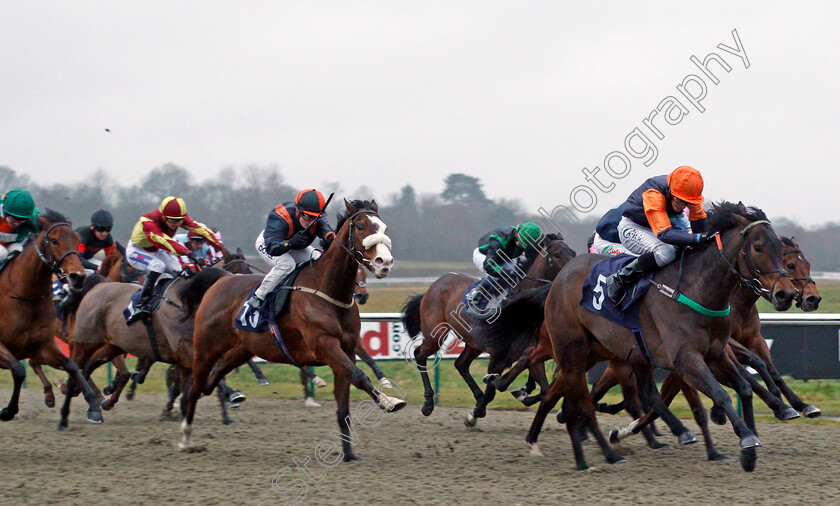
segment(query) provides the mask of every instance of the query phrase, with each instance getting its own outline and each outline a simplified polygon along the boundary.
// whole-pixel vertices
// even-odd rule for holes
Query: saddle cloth
[[[153,290],[153,294],[149,306],[150,313],[154,313],[159,307],[164,298],[165,292],[174,281],[176,279],[164,273],[157,282]],[[132,296],[127,307],[123,311],[123,315],[126,320],[127,321],[131,315],[136,312],[136,308],[139,302],[140,295],[142,291],[141,287],[138,284],[138,289]]]
[[[606,296],[606,278],[637,258],[630,255],[615,255],[600,261],[594,265],[582,288],[582,297],[580,301],[580,305],[598,315],[607,319],[612,322],[632,330],[640,328],[639,317],[639,302],[651,285],[650,281],[646,278],[641,278],[635,285],[628,287],[626,295],[619,308],[614,306]]]

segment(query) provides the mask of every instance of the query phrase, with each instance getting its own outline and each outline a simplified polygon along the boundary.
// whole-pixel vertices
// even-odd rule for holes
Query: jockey
[[[37,221],[39,210],[35,207],[33,198],[28,191],[20,189],[14,189],[3,195],[0,201],[0,246],[0,262],[4,262],[12,251],[22,251],[24,242],[31,233],[37,233],[39,229]]]
[[[269,213],[265,229],[258,236],[255,245],[260,256],[272,267],[253,296],[245,304],[255,310],[260,308],[266,296],[287,276],[293,272],[297,264],[319,258],[321,253],[310,244],[318,237],[326,250],[335,238],[335,233],[323,215],[325,211],[325,200],[322,193],[314,189],[306,189],[299,193],[294,202],[287,202],[279,205]]]
[[[704,199],[702,194],[704,183],[699,171],[689,166],[680,166],[669,174],[650,178],[634,191],[622,205],[623,211],[617,229],[621,244],[631,252],[640,256],[614,274],[608,277],[606,283],[608,297],[616,306],[622,301],[627,287],[635,282],[644,274],[666,265],[675,259],[679,247],[694,245],[711,239],[705,232],[706,213],[702,206]],[[683,212],[687,207],[689,211],[687,218]]]
[[[539,254],[539,243],[543,236],[538,226],[532,222],[526,221],[515,227],[506,227],[493,230],[482,236],[478,243],[478,247],[473,251],[473,261],[475,265],[484,276],[474,292],[472,303],[474,310],[482,311],[490,300],[503,292],[508,293],[518,285]]]
[[[207,265],[213,264],[222,257],[222,253],[208,244],[205,237],[195,231],[190,231],[187,233],[180,233],[172,237],[177,241],[183,245],[190,251],[195,253],[204,260]],[[182,268],[188,268],[195,271],[195,264],[190,258],[182,254],[179,258]],[[221,244],[220,234],[214,233],[217,242]],[[199,223],[203,227],[204,225]]]
[[[97,270],[97,266],[89,261],[93,256],[101,250],[107,255],[112,254],[117,248],[116,244],[111,234],[113,223],[113,217],[110,212],[101,209],[93,213],[90,219],[90,226],[82,227],[75,229],[80,238],[79,251],[81,253],[83,266],[87,269]]]
[[[176,256],[185,255],[197,264],[203,265],[204,261],[200,256],[172,238],[179,227],[198,233],[214,246],[222,247],[211,230],[190,219],[184,201],[178,197],[171,196],[164,198],[159,208],[143,215],[134,227],[126,252],[129,265],[147,273],[135,313],[127,321],[132,322],[149,313],[148,306],[151,299],[154,285],[161,274],[167,272],[173,275],[179,274],[182,268]]]

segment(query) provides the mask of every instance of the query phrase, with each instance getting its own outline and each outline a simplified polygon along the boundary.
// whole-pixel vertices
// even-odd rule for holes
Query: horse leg
[[[67,413],[62,407],[62,419],[59,425],[59,430],[67,427],[67,416],[69,415],[70,381],[75,379],[82,391],[84,399],[88,403],[87,420],[93,423],[103,423],[103,418],[101,413],[100,402],[95,393],[85,379],[81,371],[75,362],[70,358],[65,356],[54,340],[50,340],[39,352],[40,362],[55,368],[63,370],[68,373],[69,377],[68,382],[68,394],[66,403]]]
[[[260,368],[256,364],[253,359],[248,359],[247,363],[258,380],[258,384],[261,386],[267,386],[271,384]]]
[[[742,344],[737,341],[731,340],[726,350],[730,357],[734,362],[754,368],[762,378],[767,386],[767,390],[774,396],[779,397],[782,395],[778,387],[775,383],[767,368],[766,363],[755,353],[748,349]]]
[[[709,362],[709,369],[716,378],[724,384],[734,389],[741,400],[743,419],[738,416],[734,409],[726,410],[727,414],[741,440],[742,451],[740,460],[742,468],[749,473],[755,469],[757,457],[755,447],[761,446],[757,433],[754,417],[752,388],[749,383],[742,375],[738,368],[743,369],[740,365],[736,366],[734,361],[725,353],[719,357]],[[737,428],[736,423],[747,429],[746,432],[739,433]],[[731,407],[731,400],[728,405]]]
[[[754,394],[758,396],[773,412],[775,417],[782,421],[798,418],[800,417],[798,412],[784,403],[781,398],[775,395],[768,390],[751,374],[739,363],[733,361],[734,366],[742,377],[748,382]],[[770,384],[776,385],[771,380]]]
[[[430,416],[434,409],[434,397],[435,393],[431,385],[428,374],[427,359],[438,351],[439,347],[437,340],[432,338],[424,338],[423,342],[414,351],[415,362],[420,373],[424,388],[424,402],[421,411],[424,416]],[[437,367],[438,363],[437,361],[434,366]]]
[[[538,446],[538,437],[545,420],[548,414],[555,406],[564,393],[563,382],[562,377],[558,377],[550,384],[548,388],[542,391],[540,403],[536,414],[526,437],[526,444],[531,455],[536,456],[543,456]]]
[[[500,392],[505,392],[510,385],[523,371],[531,366],[531,357],[534,347],[529,347],[525,352],[513,365],[508,372],[500,377],[496,377],[492,383],[496,390]],[[524,389],[529,393],[534,390],[534,385],[528,390],[528,383]],[[529,381],[532,385],[536,384],[529,377]]]
[[[471,363],[483,352],[480,350],[466,345],[465,348],[459,356],[454,360],[454,365],[470,389],[477,403],[481,403],[484,393],[473,378],[469,370]]]
[[[353,453],[351,442],[353,441],[350,429],[351,425],[350,418],[349,403],[351,378],[351,374],[349,370],[339,370],[333,369],[334,373],[334,395],[337,405],[337,420],[339,427],[343,448],[343,461],[346,462],[358,461],[360,459]]]
[[[227,396],[224,389],[221,387],[224,382],[222,379],[216,389],[218,399],[220,404],[221,411],[222,425],[229,425],[234,422],[230,419],[227,408]]]
[[[488,381],[486,389],[481,398],[476,404],[471,412],[467,413],[464,422],[466,427],[475,427],[478,418],[482,418],[486,416],[486,407],[494,399],[496,390],[494,385],[495,381]],[[488,368],[488,376],[496,378],[503,369],[503,363],[496,361],[494,356],[491,356]]]
[[[645,427],[652,423],[659,415],[657,412],[652,410],[639,419],[635,420],[628,426],[624,428],[611,430],[610,435],[610,441],[614,443],[624,439],[630,435],[637,434]],[[676,372],[671,371],[662,384],[662,388],[659,397],[666,406],[669,406],[680,390],[683,385],[683,381]],[[637,376],[637,382],[639,382],[641,398],[642,397],[643,404],[649,394],[646,389],[649,385],[643,386]],[[693,441],[686,435],[686,441],[679,444],[687,444],[696,442],[696,436]],[[648,402],[647,406],[651,406]]]
[[[697,442],[697,437],[686,427],[682,423],[668,408],[656,387],[654,379],[654,369],[646,366],[639,366],[633,368],[637,378],[637,382],[643,399],[666,424],[674,435],[678,437],[678,444],[683,445]],[[676,387],[674,395],[680,390]],[[634,428],[633,433],[639,433]],[[611,432],[611,440],[614,435]],[[641,427],[637,428],[640,432]]]
[[[0,411],[0,421],[8,421],[12,420],[19,410],[19,396],[26,374],[25,368],[6,347],[0,344],[0,368],[9,369],[12,375],[13,381],[13,390],[12,395],[7,406]]]
[[[610,362],[608,366],[599,378],[594,383],[591,390],[591,399],[596,405],[597,411],[602,413],[615,414],[626,408],[627,404],[625,400],[613,406],[599,402],[613,387],[619,384],[619,380],[613,362]],[[625,390],[625,399],[627,398],[627,394]]]
[[[38,363],[36,361],[30,360],[29,364],[35,374],[42,382],[44,393],[44,399],[45,405],[49,408],[53,408],[55,405],[55,397],[52,386],[48,379],[43,371],[42,366]]]
[[[540,394],[531,396],[526,395],[530,393],[522,390],[511,392],[514,397],[526,406],[530,406],[541,401],[541,396],[548,390],[549,386],[545,369],[545,363],[548,359],[552,358],[549,350],[542,346],[538,345],[531,356],[531,365],[529,369],[533,376],[538,382],[540,387]]]
[[[172,364],[167,370],[166,380],[168,396],[168,401],[160,417],[167,420],[172,419],[172,412],[176,398],[181,394],[182,375],[180,374],[181,368],[175,364]]]
[[[725,461],[729,460],[726,456],[718,452],[713,443],[709,428],[708,421],[705,408],[699,396],[698,391],[682,382],[682,391],[688,402],[696,422],[701,429],[704,439],[704,443],[706,448],[708,461]]]
[[[790,403],[792,407],[803,415],[808,418],[818,418],[822,413],[818,407],[807,404],[793,392],[780,375],[772,360],[769,349],[764,339],[756,340],[754,350],[761,359],[763,359],[771,378],[781,391],[784,396]]]
[[[377,379],[381,385],[385,377],[384,373],[370,354],[369,354],[360,340],[357,344],[355,352],[357,356],[371,368]]]
[[[598,393],[602,396],[611,386],[608,387],[608,383],[612,381],[617,381],[621,386],[624,398],[623,403],[627,411],[634,419],[638,419],[644,414],[643,405],[639,397],[639,388],[636,380],[622,373],[628,367],[621,367],[617,368],[608,367],[609,373],[604,375],[598,381],[604,380],[601,385],[601,389]],[[670,445],[656,441],[651,425],[642,429],[642,433],[651,449],[673,449]],[[589,397],[594,405],[597,399],[594,390]]]
[[[121,393],[129,381],[130,372],[124,359],[125,354],[123,350],[114,346],[111,351],[112,355],[104,359],[106,362],[110,360],[117,369],[116,378],[116,383],[112,392],[108,399],[102,403],[102,409],[106,410],[110,410],[118,403]],[[91,362],[96,358],[96,354],[91,358]],[[97,353],[102,352],[102,348]]]
[[[151,359],[139,359],[137,365],[137,370],[130,374],[131,381],[129,385],[129,389],[126,395],[127,400],[132,400],[135,396],[138,384],[143,384],[149,372],[155,361]],[[120,360],[124,360],[123,356]]]

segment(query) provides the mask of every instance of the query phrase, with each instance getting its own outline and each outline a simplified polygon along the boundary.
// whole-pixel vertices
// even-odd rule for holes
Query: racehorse
[[[724,202],[714,206],[714,212],[708,219],[709,232],[716,234],[717,247],[705,244],[654,274],[653,282],[666,293],[668,286],[686,287],[678,303],[651,290],[644,295],[639,306],[640,321],[648,353],[646,357],[630,331],[580,307],[582,287],[593,265],[605,257],[588,254],[572,260],[555,280],[545,302],[545,316],[555,358],[562,372],[562,379],[551,386],[542,403],[554,403],[565,392],[563,410],[578,469],[587,469],[581,445],[581,434],[586,428],[594,435],[608,462],[617,463],[626,460],[614,452],[599,429],[586,381],[586,371],[597,361],[617,357],[626,358],[632,365],[643,397],[678,437],[689,432],[663,403],[653,379],[655,366],[675,370],[686,383],[704,393],[723,409],[741,441],[741,466],[748,471],[754,470],[756,459],[755,448],[761,444],[755,434],[751,388],[724,351],[731,329],[730,318],[726,318],[729,302],[739,282],[769,291],[771,301],[777,310],[787,310],[794,301],[795,289],[782,265],[782,245],[761,210]],[[716,377],[735,390],[741,399],[745,419],[738,417],[726,392],[717,381]]]
[[[357,270],[356,284],[356,288],[354,292],[354,297],[356,298],[358,305],[363,305],[368,301],[369,295],[366,285],[367,275],[367,270],[360,266]]]
[[[51,296],[51,282],[53,274],[57,274],[61,280],[66,279],[72,292],[80,290],[85,278],[85,273],[78,250],[79,239],[66,218],[58,212],[47,209],[37,220],[41,230],[34,239],[30,238],[22,252],[7,263],[0,275],[0,323],[0,367],[11,370],[14,383],[13,390],[8,406],[0,410],[0,421],[9,421],[17,414],[20,390],[26,374],[24,366],[18,360],[30,359],[38,364],[48,365],[65,371],[78,382],[89,406],[87,417],[90,422],[101,423],[102,419],[99,403],[95,394],[83,377],[77,364],[62,353],[54,337],[56,313]]]
[[[424,385],[425,401],[421,409],[422,414],[429,417],[434,409],[434,391],[429,380],[427,361],[440,350],[450,332],[454,332],[458,340],[464,344],[464,349],[453,363],[472,392],[477,405],[467,417],[466,425],[475,425],[475,419],[486,415],[486,405],[495,397],[495,387],[493,383],[488,384],[487,395],[480,389],[469,371],[470,365],[484,350],[480,343],[476,343],[473,334],[475,323],[470,317],[463,314],[465,307],[462,301],[465,292],[478,278],[464,274],[449,273],[434,281],[425,293],[410,297],[403,309],[403,324],[410,337],[414,338],[422,333],[422,342],[414,351],[414,357]],[[564,242],[561,236],[550,234],[542,241],[544,254],[539,254],[519,287],[521,292],[551,281],[566,263],[575,256],[575,252]],[[499,373],[514,360],[524,355],[529,355],[535,342],[520,343],[512,349],[499,350],[497,362],[493,360],[490,374]],[[540,383],[541,388],[548,387],[543,366],[539,364],[531,373]]]
[[[300,271],[286,305],[278,316],[278,345],[270,332],[252,333],[234,329],[234,321],[250,292],[262,279],[258,276],[227,276],[220,279],[207,290],[195,315],[193,381],[186,384],[182,411],[184,416],[181,426],[182,438],[178,447],[189,451],[192,447],[192,425],[197,401],[202,394],[209,394],[224,375],[254,355],[272,362],[300,365],[328,365],[334,371],[338,421],[343,441],[343,461],[357,460],[350,444],[349,389],[351,383],[368,394],[378,406],[388,412],[394,412],[405,406],[405,401],[382,394],[355,364],[355,350],[360,337],[360,321],[358,309],[352,301],[358,264],[372,271],[378,279],[389,275],[394,262],[390,252],[390,239],[385,234],[386,226],[379,216],[375,201],[345,201],[346,214],[339,217],[336,238],[319,259]]]

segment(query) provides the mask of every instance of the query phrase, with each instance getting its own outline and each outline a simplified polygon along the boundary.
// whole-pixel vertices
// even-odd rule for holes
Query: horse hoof
[[[727,420],[726,416],[725,411],[717,406],[713,406],[710,411],[710,418],[712,422],[718,425],[725,425]]]
[[[304,406],[307,407],[321,407],[322,405],[314,400],[314,399],[310,397],[306,397],[304,400]]]
[[[424,403],[424,404],[421,409],[421,413],[425,416],[430,416],[432,413],[434,409],[434,404],[432,403]]]
[[[741,439],[740,443],[741,449],[745,449],[763,446],[757,436],[753,435],[749,435]]]
[[[687,430],[678,437],[678,443],[681,445],[686,445],[696,443],[698,439],[692,432]]]
[[[607,459],[608,463],[613,464],[619,465],[620,464],[625,464],[629,462],[625,458],[621,456],[617,456],[610,458]]]
[[[133,400],[134,396],[135,396],[134,392],[130,391],[126,394],[126,399],[130,401]]]
[[[466,427],[475,427],[477,420],[475,416],[474,416],[472,412],[468,412],[464,420],[464,423]]]
[[[497,374],[493,373],[494,374],[488,374],[483,377],[483,382],[488,385],[495,382],[500,376],[501,375]]]
[[[101,409],[108,411],[109,410],[113,408],[115,403],[111,402],[111,400],[109,399],[107,400],[101,404]]]
[[[207,449],[205,445],[194,445],[193,443],[187,444],[180,442],[178,444],[178,449],[183,452],[188,453],[198,453],[203,452]]]
[[[0,412],[0,421],[6,422],[7,421],[11,421],[15,416],[17,411],[13,412],[7,408],[3,408]]]
[[[385,395],[380,392],[379,400],[380,408],[384,410],[388,413],[393,413],[398,411],[402,409],[406,406],[406,402],[401,399]]]
[[[266,378],[260,378],[258,381],[258,385],[261,386],[268,386],[270,385],[270,381]]]
[[[318,388],[322,388],[327,386],[327,382],[325,380],[318,376],[317,376],[312,380],[314,385],[314,386]]]
[[[614,429],[610,429],[608,436],[608,440],[610,444],[618,444],[620,441],[619,433],[619,429],[613,428]]]
[[[542,457],[544,456],[542,452],[541,452],[539,448],[538,443],[526,443],[530,455],[536,457]]]
[[[575,469],[578,471],[587,471],[594,470],[594,469],[589,467],[588,465],[584,463],[585,464],[578,464],[577,468]]]
[[[527,393],[524,391],[524,387],[510,392],[512,393],[511,394],[517,401],[521,402],[527,397]]]
[[[97,410],[96,411],[90,410],[87,413],[87,419],[90,423],[99,424],[105,422],[102,416],[101,411]]]
[[[226,426],[234,423],[234,421],[228,418],[222,420],[222,424]]]
[[[811,405],[807,405],[801,414],[807,418],[817,418],[821,416],[822,412],[818,407]]]
[[[654,441],[650,446],[651,449],[656,450],[669,450],[673,449],[673,446],[669,444],[656,441]]]
[[[800,414],[790,407],[786,407],[785,409],[781,410],[781,412],[775,413],[776,418],[782,421],[787,421],[793,419],[799,418]]]
[[[722,454],[716,451],[712,451],[708,456],[708,461],[719,462],[728,462],[729,458]]]
[[[63,431],[63,430],[68,428],[68,421],[66,420],[62,420],[58,423],[57,427],[57,431]]]
[[[747,472],[751,472],[755,470],[757,458],[756,453],[754,449],[744,449],[741,454],[740,461],[742,468]]]
[[[345,453],[343,460],[345,462],[349,462],[360,461],[361,459],[354,454],[350,453]]]
[[[55,404],[55,399],[54,397],[50,398],[49,397],[44,399],[45,405],[49,408],[54,408]]]
[[[562,409],[560,410],[558,410],[556,417],[558,423],[561,424],[565,424],[565,418],[564,420]]]
[[[102,391],[103,394],[106,395],[111,395],[114,391],[114,387],[111,385],[107,385]]]

